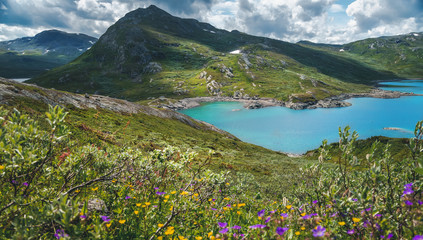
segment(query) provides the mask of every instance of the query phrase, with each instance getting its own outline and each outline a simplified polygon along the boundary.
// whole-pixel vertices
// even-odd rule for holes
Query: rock
[[[89,212],[97,211],[104,212],[108,212],[108,209],[104,201],[100,199],[94,198],[96,199],[89,199],[87,205],[87,207]]]
[[[162,71],[162,68],[160,64],[156,62],[151,62],[146,66],[145,66],[143,71],[144,73],[148,73],[153,74],[158,73]]]
[[[263,107],[264,106],[260,103],[256,101],[254,101],[249,103],[243,106],[246,108],[249,109],[258,109]]]

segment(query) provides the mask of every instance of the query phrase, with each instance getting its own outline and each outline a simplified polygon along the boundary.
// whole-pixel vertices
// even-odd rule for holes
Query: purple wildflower
[[[80,218],[82,219],[86,219],[88,217],[85,215],[81,215]]]
[[[11,182],[12,184],[16,184],[19,183],[15,180],[12,180]]]
[[[276,232],[276,233],[281,236],[290,228],[285,228],[277,227]]]
[[[109,222],[110,220],[109,216],[100,216],[103,221],[105,222]]]
[[[163,195],[167,193],[164,192],[156,192],[157,195]]]
[[[417,235],[415,236],[414,236],[412,240],[423,240],[423,235]]]
[[[318,214],[317,213],[314,213],[310,214],[310,216],[318,216]]]
[[[371,211],[371,207],[364,209],[368,212]]]
[[[228,223],[222,222],[218,222],[219,227],[222,228],[226,228],[227,224]]]
[[[211,210],[216,211],[218,210],[215,208],[211,208]]]
[[[314,229],[312,230],[314,238],[315,237],[323,237],[326,231],[327,230],[323,227],[319,225],[320,226],[318,226]]]
[[[125,198],[126,200],[132,198],[130,196],[126,196]]]
[[[228,228],[224,228],[220,230],[219,233],[225,234],[230,230]]]
[[[380,214],[375,214],[374,217],[382,217],[382,215]]]
[[[236,225],[232,227],[232,229],[239,230],[243,227]]]
[[[393,235],[391,232],[389,235],[388,233],[387,239],[390,239],[394,236]]]
[[[318,200],[315,200],[311,203],[316,204],[318,203]]]
[[[259,224],[255,225],[249,226],[249,228],[254,229],[260,229],[268,227],[267,226],[262,224]]]
[[[159,187],[156,187],[153,189],[158,190],[159,190]]]
[[[347,233],[347,234],[351,235],[354,234],[354,229],[350,229],[352,230],[348,230]]]
[[[405,189],[410,188],[412,188],[413,183],[407,183],[409,184],[405,184],[404,187]]]
[[[369,226],[370,222],[367,220],[366,219],[363,223],[363,227],[366,228]]]
[[[352,201],[357,202],[358,200],[359,199],[353,198]]]
[[[258,216],[259,217],[263,217],[265,213],[265,209],[260,210],[257,214]]]
[[[281,216],[285,218],[289,216],[288,215],[287,213],[281,213]]]
[[[270,216],[266,218],[265,223],[268,223],[271,219],[271,217]]]
[[[59,239],[63,237],[68,237],[69,235],[64,232],[65,231],[61,229],[57,229],[55,234],[53,235],[57,238],[55,239]]]
[[[24,186],[28,186],[30,185],[26,182],[24,182],[23,184]]]
[[[407,200],[405,200],[404,203],[409,206],[412,206],[413,204],[411,201]]]
[[[230,208],[231,206],[231,204],[227,204],[226,206]]]
[[[311,215],[305,215],[301,218],[304,219],[310,219],[311,217]]]
[[[418,199],[418,204],[421,205],[423,204],[423,202],[419,200]]]
[[[273,214],[277,211],[273,210],[269,212],[271,213],[272,214]]]

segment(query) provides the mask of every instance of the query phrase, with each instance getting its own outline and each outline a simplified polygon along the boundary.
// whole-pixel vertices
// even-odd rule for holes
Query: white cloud
[[[345,10],[343,6],[339,4],[334,4],[330,7],[329,12],[334,13],[345,12]]]
[[[38,28],[29,27],[25,27],[11,26],[3,24],[0,24],[0,41],[4,41],[19,38],[23,36],[34,36],[38,33],[47,29],[42,27]]]

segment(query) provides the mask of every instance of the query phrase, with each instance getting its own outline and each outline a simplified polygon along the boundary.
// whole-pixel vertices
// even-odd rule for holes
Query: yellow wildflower
[[[338,223],[340,226],[344,226],[346,223],[342,221],[343,222],[338,222]]]
[[[305,229],[305,227],[301,227],[300,229],[304,231]]]
[[[178,191],[172,191],[171,194],[174,194]]]
[[[189,193],[185,191],[184,191],[179,195],[185,196],[183,195],[188,195]]]
[[[213,231],[212,231],[208,233],[208,237],[210,237],[213,233]]]
[[[166,203],[168,200],[162,200]]]
[[[173,210],[173,206],[171,206],[170,209],[171,212]]]
[[[286,207],[288,210],[291,209],[292,205],[287,205]]]
[[[225,197],[224,200],[228,200],[229,202],[230,198],[226,197]]]
[[[158,224],[159,229],[160,228],[164,226],[164,224]]]
[[[236,214],[241,215],[241,212],[239,211],[236,212],[238,213]]]
[[[0,165],[0,170],[3,170],[5,167],[6,166]]]
[[[245,206],[245,203],[242,203],[238,204],[238,207],[242,207]]]
[[[81,191],[78,189],[74,191],[77,193],[79,193]]]
[[[165,199],[169,199],[170,196],[169,195],[165,195]]]
[[[140,203],[136,203],[136,206],[139,207],[143,204]]]
[[[121,224],[123,224],[127,221],[125,220],[119,220],[120,225]]]
[[[301,213],[301,216],[305,216],[307,214],[305,213]]]
[[[297,232],[296,230],[295,235],[297,235],[297,236],[301,234],[298,230]]]
[[[110,227],[112,223],[109,223],[107,224],[106,225],[108,229]]]
[[[183,236],[178,236],[179,240],[186,240],[188,239]]]
[[[92,191],[94,191],[98,190],[98,187],[94,188],[91,188]]]
[[[200,236],[195,237],[196,240],[200,240],[204,239]]]
[[[231,185],[229,184],[231,183],[226,183],[227,186]]]
[[[172,235],[174,232],[174,227],[168,227],[166,231],[165,230],[165,235]]]
[[[159,240],[163,240],[163,237],[162,236],[158,236],[157,239]]]
[[[151,205],[151,203],[149,202],[145,202],[146,207],[147,206]]]
[[[355,223],[360,221],[360,219],[358,218],[353,217],[352,219],[354,223],[355,221]]]
[[[140,212],[135,210],[134,213],[134,214],[138,215],[139,213]]]

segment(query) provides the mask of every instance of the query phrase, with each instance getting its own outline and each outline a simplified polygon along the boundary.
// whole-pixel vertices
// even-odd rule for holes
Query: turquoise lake
[[[309,150],[317,148],[321,145],[322,140],[327,139],[330,143],[339,141],[338,127],[344,127],[348,125],[359,133],[359,138],[363,139],[373,136],[384,136],[400,138],[408,138],[413,136],[414,127],[417,121],[423,120],[423,96],[418,96],[393,99],[358,98],[346,100],[353,106],[341,108],[294,110],[283,107],[271,107],[259,109],[244,109],[242,103],[234,102],[223,102],[207,103],[199,107],[179,111],[196,119],[207,122],[234,135],[244,141],[265,147],[273,150],[296,154],[301,154]],[[404,80],[395,82],[386,82],[381,85],[381,89],[418,93],[423,94],[423,80]],[[399,128],[402,130],[384,130],[389,127]]]

